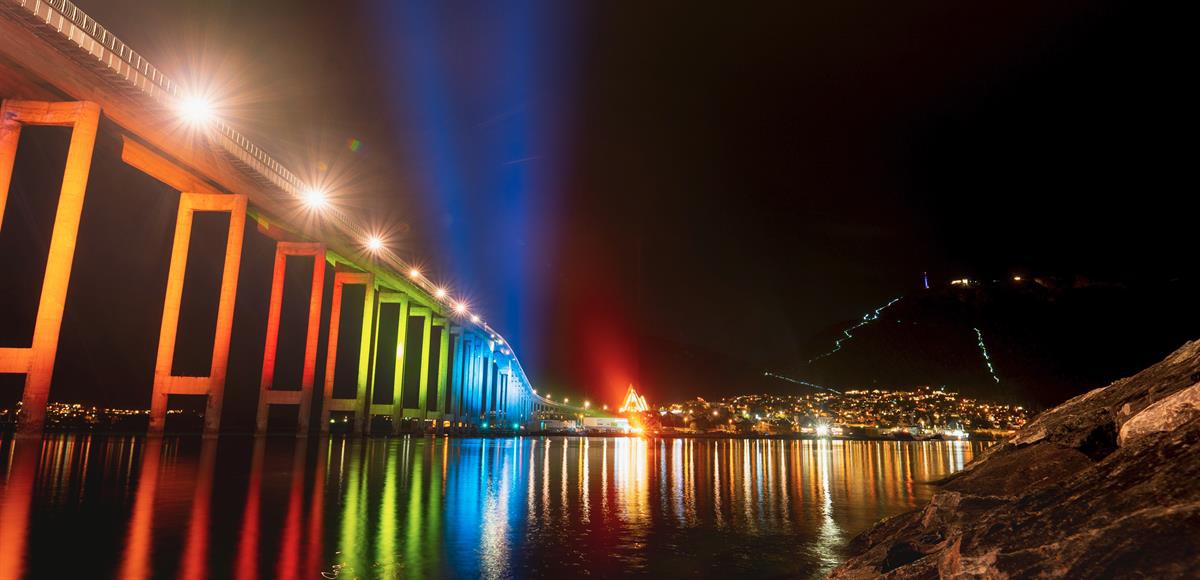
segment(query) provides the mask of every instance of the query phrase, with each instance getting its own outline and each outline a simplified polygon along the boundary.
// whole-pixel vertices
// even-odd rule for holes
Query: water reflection
[[[0,579],[63,576],[295,578],[446,576],[499,578],[588,572],[598,575],[714,576],[730,574],[816,575],[836,564],[849,538],[880,518],[916,507],[933,493],[926,483],[964,466],[982,447],[964,442],[878,442],[589,438],[451,439],[231,439],[211,440],[130,438],[62,435],[39,441],[4,441],[0,449]]]

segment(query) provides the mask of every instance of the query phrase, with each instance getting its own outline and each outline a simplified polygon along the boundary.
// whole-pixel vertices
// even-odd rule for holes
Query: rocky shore
[[[1200,577],[1200,341],[1190,342],[1147,370],[1070,400],[1036,417],[1006,443],[994,446],[964,469],[941,483],[941,489],[925,508],[881,521],[852,541],[849,558],[830,575],[838,579],[886,578],[1133,577]]]

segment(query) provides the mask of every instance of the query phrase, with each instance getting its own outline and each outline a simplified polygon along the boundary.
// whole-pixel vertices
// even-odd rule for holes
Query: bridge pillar
[[[307,435],[311,410],[312,391],[315,378],[316,356],[319,337],[319,324],[324,285],[325,249],[321,243],[277,242],[274,268],[257,413],[256,418],[256,433],[263,434],[267,431],[268,413],[271,404],[289,404],[298,406],[297,435],[302,436]],[[310,295],[303,366],[299,390],[281,390],[273,389],[286,267],[287,256],[300,256],[311,257],[314,263]]]
[[[150,434],[161,434],[165,425],[168,398],[170,394],[208,395],[204,421],[204,433],[208,436],[216,435],[219,431],[221,413],[245,221],[247,198],[242,195],[195,193],[180,193],[180,199],[168,276],[156,363],[149,427]],[[175,376],[172,370],[193,216],[197,211],[228,212],[230,217],[220,291],[212,360],[208,376]]]
[[[369,429],[370,420],[374,415],[385,414],[392,418],[392,433],[399,433],[403,416],[403,370],[406,353],[406,340],[409,311],[409,297],[403,293],[390,291],[381,291],[376,306],[374,338],[372,350],[372,358],[375,370],[372,374],[370,382],[370,391],[367,395],[367,429]],[[399,304],[396,348],[394,353],[379,352],[379,331],[382,325],[382,311],[385,304]],[[375,393],[379,387],[378,383],[379,367],[386,364],[392,365],[394,374],[392,400],[390,404],[374,404]]]
[[[461,398],[462,388],[462,364],[464,360],[462,345],[462,331],[461,327],[447,324],[446,333],[449,337],[447,360],[448,377],[446,382],[447,398],[445,411],[456,428],[462,418]]]
[[[417,407],[413,416],[420,421],[423,429],[424,425],[423,421],[428,415],[428,391],[430,375],[432,327],[433,314],[431,309],[422,307],[410,308],[410,316],[422,317],[422,323],[420,343],[420,362],[418,374],[416,378],[418,397]]]
[[[438,357],[436,364],[436,420],[439,431],[448,413],[447,402],[449,363],[450,337],[450,325],[448,320],[444,318],[436,318],[433,322],[434,327],[440,327]]]
[[[30,125],[71,126],[72,130],[39,300],[31,347],[0,347],[0,372],[25,374],[21,413],[19,417],[18,436],[39,437],[42,432],[63,314],[101,107],[91,102],[45,102],[6,100],[0,106],[0,228],[2,226],[21,126]]]
[[[473,339],[465,330],[461,339],[463,343],[462,354],[463,360],[462,365],[463,369],[462,384],[462,404],[460,411],[464,421],[471,422],[476,418],[474,407],[475,347]]]
[[[371,343],[374,301],[373,275],[369,273],[335,272],[327,345],[327,356],[320,424],[322,433],[328,433],[331,411],[352,411],[354,415],[353,433],[364,434],[367,426],[369,400],[367,399],[369,366],[371,358]],[[358,365],[356,375],[356,397],[352,399],[334,398],[333,393],[336,370],[343,296],[343,287],[348,284],[364,286],[363,312]]]

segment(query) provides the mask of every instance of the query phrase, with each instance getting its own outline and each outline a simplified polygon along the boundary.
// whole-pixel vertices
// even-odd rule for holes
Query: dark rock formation
[[[1037,577],[1200,577],[1200,341],[1189,342],[1161,362],[1137,374],[1075,398],[1038,416],[1007,442],[993,447],[961,472],[949,477],[926,508],[884,520],[852,541],[849,559],[832,573],[832,578]]]

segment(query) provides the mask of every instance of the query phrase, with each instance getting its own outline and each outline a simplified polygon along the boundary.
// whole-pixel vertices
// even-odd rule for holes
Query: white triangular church
[[[642,413],[650,410],[650,409],[644,397],[638,395],[632,384],[630,384],[627,393],[619,410],[620,413]]]

